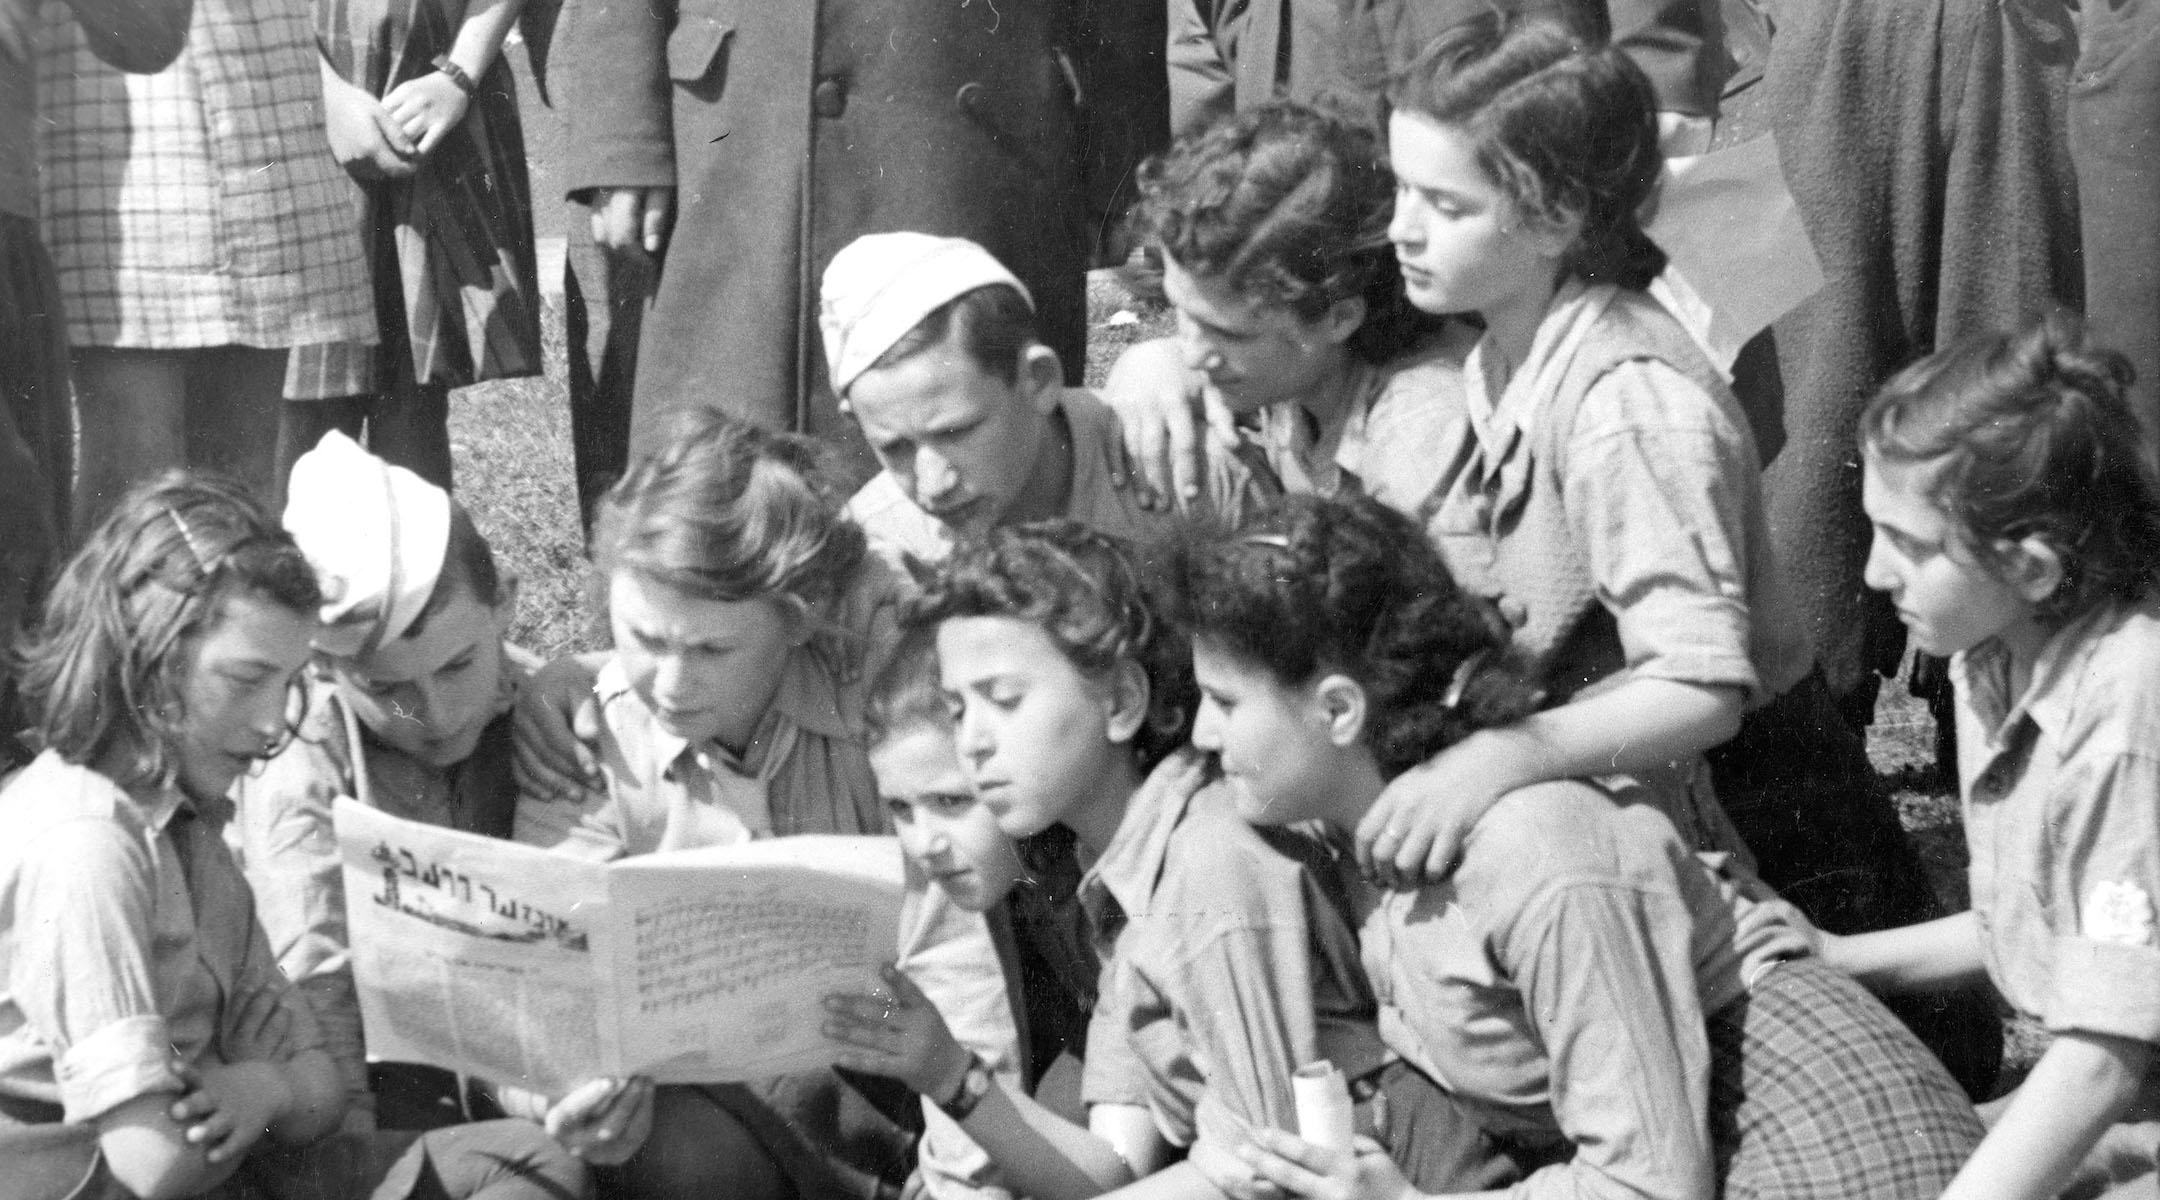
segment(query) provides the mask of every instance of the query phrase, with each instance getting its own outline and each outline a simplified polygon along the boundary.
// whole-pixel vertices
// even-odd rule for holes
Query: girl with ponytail
[[[1824,959],[1881,992],[1909,991],[1985,976],[2012,1006],[2055,1036],[2022,1086],[1989,1108],[1992,1130],[1945,1197],[2015,1197],[2152,1192],[2156,1158],[2150,1123],[2160,1092],[2151,1067],[2160,1037],[2160,934],[2155,933],[2154,896],[2160,893],[2160,564],[2160,505],[2126,393],[2132,374],[2122,355],[2089,344],[2075,318],[2058,314],[2008,334],[1979,337],[1938,353],[1895,376],[1861,417],[1864,504],[1875,531],[1864,578],[1889,594],[1919,648],[1951,659],[1963,819],[1972,861],[1970,911],[1930,923],[1847,937],[1818,935]]]
[[[1905,1027],[1855,983],[1811,958],[1782,960],[1751,905],[1724,888],[1634,782],[1553,780],[1507,793],[1478,820],[1448,883],[1388,893],[1348,880],[1366,974],[1379,998],[1381,1034],[1397,1058],[1388,1071],[1435,1080],[1412,1138],[1392,1112],[1376,1136],[1340,1149],[1261,1129],[1239,1151],[1257,1175],[1298,1197],[1410,1196],[1395,1162],[1408,1151],[1455,1165],[1455,1175],[1416,1184],[1445,1194],[1502,1189],[1523,1199],[1569,1196],[1933,1199],[1979,1139],[1981,1126],[1954,1082]],[[1372,501],[1294,497],[1241,532],[1210,536],[1183,547],[1170,573],[1201,696],[1192,742],[1217,757],[1235,808],[1264,828],[1317,821],[1342,845],[1400,773],[1482,733],[1517,723],[1538,704],[1537,687],[1490,605],[1461,591],[1410,520]],[[1391,1095],[1420,1094],[1396,1081]]]

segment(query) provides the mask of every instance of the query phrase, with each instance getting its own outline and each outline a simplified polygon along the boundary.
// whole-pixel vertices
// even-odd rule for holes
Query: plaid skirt
[[[1812,958],[1784,963],[1765,975],[1757,991],[1727,1004],[1707,1022],[1712,1052],[1711,1134],[1725,1200],[1934,1200],[1980,1142],[1984,1129],[1965,1095],[1940,1064],[1894,1016],[1854,981]]]

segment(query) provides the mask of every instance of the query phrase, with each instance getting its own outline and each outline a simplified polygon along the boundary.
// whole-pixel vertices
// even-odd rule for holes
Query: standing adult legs
[[[185,464],[219,471],[240,481],[275,511],[283,509],[284,481],[278,470],[279,429],[285,403],[283,394],[289,353],[285,348],[265,349],[238,345],[182,352],[186,366]]]
[[[70,355],[78,402],[79,446],[72,517],[77,541],[94,526],[130,486],[167,468],[182,465],[186,456],[186,351],[77,347]]]

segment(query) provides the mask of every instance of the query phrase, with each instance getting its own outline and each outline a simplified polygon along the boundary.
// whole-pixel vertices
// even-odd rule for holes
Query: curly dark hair
[[[916,628],[959,617],[992,616],[1017,618],[1039,626],[1080,671],[1098,676],[1123,661],[1140,665],[1149,683],[1147,714],[1133,744],[1142,769],[1150,769],[1186,741],[1196,709],[1188,643],[1162,616],[1162,604],[1124,543],[1074,521],[1061,519],[994,529],[980,540],[962,544],[910,604],[906,623]]]
[[[1340,672],[1360,684],[1372,704],[1364,736],[1384,776],[1391,778],[1477,730],[1513,723],[1537,708],[1540,694],[1509,647],[1508,627],[1489,603],[1459,589],[1415,522],[1367,497],[1289,496],[1238,532],[1201,532],[1180,542],[1171,560],[1169,593],[1179,598],[1172,617],[1194,638],[1266,669],[1285,685],[1303,685],[1322,672]],[[1458,695],[1456,675],[1470,661]]]
[[[1388,231],[1395,182],[1376,134],[1360,123],[1305,104],[1278,100],[1222,118],[1142,165],[1137,176],[1139,198],[1129,216],[1137,240],[1156,248],[1190,272],[1221,281],[1234,292],[1288,307],[1304,321],[1316,320],[1342,299],[1363,297],[1367,318],[1346,344],[1364,362],[1383,363],[1413,345],[1439,321],[1408,303]],[[1160,295],[1159,263],[1127,270],[1127,281],[1143,294]]]
[[[2037,535],[2061,557],[2064,579],[2036,615],[2058,625],[2108,603],[2132,603],[2151,595],[2160,577],[2160,506],[2152,468],[2142,453],[2143,433],[2126,397],[2133,371],[2123,354],[2089,343],[2082,321],[2066,311],[2031,320],[2016,331],[1973,336],[1901,370],[1882,389],[1860,417],[1860,437],[1866,452],[1892,462],[1943,461],[1932,499],[1950,514],[1977,552],[1992,559],[1999,545]]]
[[[1563,258],[1563,270],[1584,281],[1642,289],[1664,268],[1665,254],[1645,235],[1637,215],[1654,196],[1662,168],[1653,89],[1638,65],[1612,46],[1590,48],[1563,26],[1548,20],[1521,20],[1492,9],[1437,37],[1389,87],[1389,100],[1398,109],[1459,130],[1471,140],[1481,167],[1526,214],[1552,223],[1579,216],[1582,228]]]
[[[313,618],[322,601],[316,576],[288,533],[239,483],[207,472],[172,470],[131,490],[92,532],[55,582],[39,624],[20,641],[15,660],[33,739],[72,763],[87,765],[117,759],[121,787],[166,788],[178,778],[186,679],[196,645],[216,628],[227,597],[244,593]]]

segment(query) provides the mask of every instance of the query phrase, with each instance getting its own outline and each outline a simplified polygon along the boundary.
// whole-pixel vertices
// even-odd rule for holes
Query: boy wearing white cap
[[[371,1090],[350,970],[340,866],[330,809],[336,795],[349,795],[402,818],[507,838],[516,808],[508,713],[517,683],[531,668],[503,642],[516,591],[467,514],[442,490],[371,455],[341,433],[332,432],[294,465],[284,523],[318,574],[325,600],[317,646],[327,670],[312,684],[308,716],[289,746],[255,775],[241,777],[233,791],[238,813],[227,834],[258,898],[259,914],[283,970],[311,999],[358,1112],[375,1113],[379,1091],[386,1126],[457,1120],[463,1103],[456,1077],[426,1068],[379,1068]]]
[[[930,562],[943,558],[954,541],[1002,525],[1055,517],[1070,517],[1113,536],[1144,541],[1164,532],[1168,509],[1117,469],[1122,441],[1115,415],[1089,390],[1065,387],[1057,353],[1036,339],[1032,301],[1024,285],[981,246],[963,239],[899,231],[861,236],[834,256],[822,279],[820,323],[830,377],[843,409],[854,416],[884,470],[856,494],[848,508],[880,553],[897,560],[902,552]],[[1253,474],[1234,458],[1212,461],[1203,507],[1233,522],[1253,492]]]

